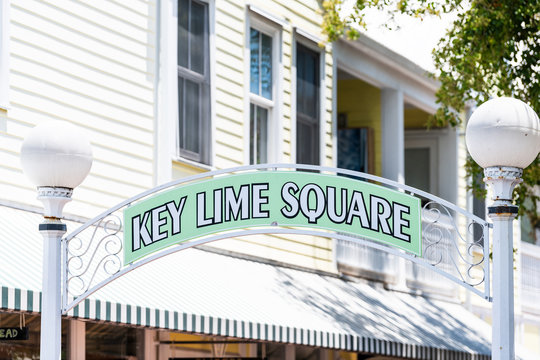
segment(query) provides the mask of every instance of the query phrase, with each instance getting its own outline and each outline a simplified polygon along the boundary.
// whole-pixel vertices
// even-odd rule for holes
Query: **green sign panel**
[[[179,187],[162,193],[124,209],[124,262],[127,264],[171,245],[212,234],[230,230],[275,225],[286,227],[299,227],[328,230],[363,237],[396,247],[421,256],[421,207],[419,199],[406,194],[369,183],[344,177],[301,172],[268,171],[223,176]]]

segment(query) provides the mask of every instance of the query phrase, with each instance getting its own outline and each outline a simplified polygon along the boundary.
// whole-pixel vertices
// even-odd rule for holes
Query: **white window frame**
[[[201,123],[199,125],[203,128],[199,134],[199,140],[201,149],[200,153],[195,153],[186,149],[182,150],[180,146],[180,133],[179,129],[180,123],[179,118],[179,114],[177,114],[178,119],[177,124],[177,156],[180,158],[185,158],[192,162],[210,165],[212,162],[211,150],[213,137],[207,138],[207,134],[211,128],[211,113],[208,111],[208,120],[201,114],[199,114]],[[211,60],[210,53],[210,20],[210,5],[207,1],[201,0],[189,0],[187,1],[206,4],[208,12],[207,14],[208,30],[208,58],[204,60],[208,67],[203,70],[208,71],[208,75],[202,75],[189,69],[177,65],[177,77],[181,77],[185,80],[194,82],[199,84],[200,88],[199,95],[199,101],[205,100],[200,97],[203,87],[207,79],[208,83],[208,105],[204,104],[199,109],[203,109],[207,106],[213,107],[210,87],[211,85],[211,79],[210,64]],[[199,157],[199,159],[194,159],[190,156]],[[185,155],[181,155],[183,151]]]
[[[10,4],[10,0],[2,0],[0,3],[0,71],[0,109],[7,110],[9,107],[9,59],[10,55],[9,42],[9,24],[10,18],[9,14]]]
[[[156,129],[154,138],[156,159],[155,164],[155,176],[154,183],[159,184],[172,180],[173,174],[173,163],[185,164],[193,168],[204,171],[213,170],[215,155],[215,118],[216,114],[215,103],[216,82],[215,67],[215,0],[198,0],[208,4],[209,40],[210,101],[210,138],[208,142],[209,150],[209,165],[193,161],[179,156],[177,140],[179,131],[178,94],[177,40],[178,34],[178,4],[176,0],[158,2],[160,6],[157,21],[159,27],[158,42],[156,49],[156,56],[160,71],[156,75],[156,120],[155,125]]]
[[[293,64],[291,78],[292,85],[291,104],[291,118],[292,122],[291,127],[291,160],[297,164],[297,145],[296,141],[297,135],[297,49],[297,43],[315,52],[319,53],[319,112],[318,116],[319,126],[319,164],[324,165],[326,143],[325,140],[325,131],[326,123],[325,119],[326,113],[324,92],[326,87],[325,80],[325,76],[326,72],[325,65],[326,48],[318,45],[323,43],[322,39],[299,28],[293,28],[292,60]]]
[[[250,5],[247,10],[245,35],[245,66],[244,71],[247,76],[245,76],[245,105],[244,109],[245,117],[244,136],[245,142],[244,163],[249,165],[250,161],[251,140],[250,131],[250,105],[253,104],[268,110],[267,127],[267,161],[270,163],[277,162],[281,162],[281,146],[282,140],[281,133],[282,101],[282,82],[283,74],[282,51],[282,21],[274,17],[267,16],[265,12]],[[271,100],[259,95],[251,93],[250,88],[250,33],[251,27],[266,35],[270,36],[272,40],[272,98]]]

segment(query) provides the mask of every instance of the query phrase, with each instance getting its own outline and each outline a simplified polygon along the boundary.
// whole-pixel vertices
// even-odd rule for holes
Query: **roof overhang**
[[[353,41],[344,39],[337,40],[333,48],[335,61],[339,68],[372,85],[381,88],[401,89],[404,93],[404,97],[407,102],[429,113],[434,113],[437,108],[435,93],[440,86],[439,82],[427,71],[406,58],[387,48],[383,45],[362,34],[359,39]]]

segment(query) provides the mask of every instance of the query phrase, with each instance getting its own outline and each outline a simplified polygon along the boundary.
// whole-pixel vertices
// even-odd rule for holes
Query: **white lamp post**
[[[63,208],[66,203],[70,201],[73,189],[85,179],[92,165],[92,153],[89,140],[81,131],[72,124],[62,121],[51,121],[37,126],[31,130],[23,142],[21,150],[21,165],[26,176],[38,187],[38,199],[44,203],[44,222],[39,225],[39,230],[44,239],[43,252],[41,331],[40,359],[49,360],[59,360],[61,348],[61,239],[66,231],[66,225],[61,222]]]
[[[513,236],[512,223],[519,209],[512,204],[512,193],[515,186],[521,182],[522,169],[527,167],[537,156],[540,150],[540,129],[539,118],[532,108],[520,100],[504,97],[489,100],[476,109],[469,120],[466,131],[466,142],[470,155],[484,170],[484,181],[491,187],[493,204],[488,209],[488,215],[493,221],[493,289],[492,358],[496,360],[515,359],[514,336],[514,294],[513,271]]]

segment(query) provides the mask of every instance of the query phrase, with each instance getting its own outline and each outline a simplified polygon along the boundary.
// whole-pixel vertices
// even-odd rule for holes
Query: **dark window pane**
[[[250,91],[255,94],[259,94],[259,89],[260,61],[259,57],[260,53],[259,40],[259,33],[256,29],[251,29],[250,34]]]
[[[299,44],[297,44],[297,114],[297,134],[296,138],[297,146],[297,163],[319,165],[319,121],[318,117],[319,101],[319,54]]]
[[[179,126],[178,130],[179,140],[179,146],[182,150],[184,147],[184,142],[185,144],[184,137],[185,131],[184,127],[185,119],[185,110],[184,87],[184,82],[183,78],[179,77],[178,80],[178,99],[179,121]]]
[[[311,117],[316,118],[318,113],[319,99],[319,54],[306,48],[305,46],[298,45],[297,60],[297,107],[298,111]]]
[[[184,133],[183,132],[184,140],[184,149],[196,153],[200,153],[199,145],[200,127],[201,123],[200,118],[200,106],[199,99],[200,101],[199,84],[185,79],[185,110]]]
[[[255,164],[266,163],[267,159],[268,145],[267,146],[268,132],[268,110],[257,106],[253,104],[250,104],[250,163]]]
[[[272,39],[267,35],[261,34],[261,95],[266,98],[272,99]]]
[[[368,163],[369,159],[368,154],[368,128],[344,128],[338,130],[338,167],[345,169],[363,172],[368,172]]]
[[[309,164],[312,162],[311,145],[309,140],[312,134],[312,130],[310,126],[301,122],[297,122],[297,163],[304,164]]]
[[[178,4],[178,65],[187,68],[188,66],[189,42],[189,0],[180,0]]]
[[[267,109],[258,107],[257,116],[257,124],[258,122],[257,131],[257,163],[267,163],[267,127],[268,111]]]
[[[191,2],[191,19],[190,23],[191,33],[190,48],[191,52],[190,56],[191,64],[191,70],[195,71],[201,74],[204,74],[204,59],[206,44],[206,18],[205,20],[206,9],[205,5],[195,2]]]
[[[304,89],[305,85],[304,75],[305,71],[305,59],[306,55],[302,47],[298,45],[297,57],[296,62],[297,62],[296,66],[297,78],[297,90],[296,88],[297,96],[297,111],[301,113],[305,113],[305,108],[304,101],[306,94]]]
[[[296,162],[300,164],[304,164],[319,165],[319,133],[318,124],[305,119],[302,115],[299,114],[297,120],[297,136],[296,134],[297,149]]]

